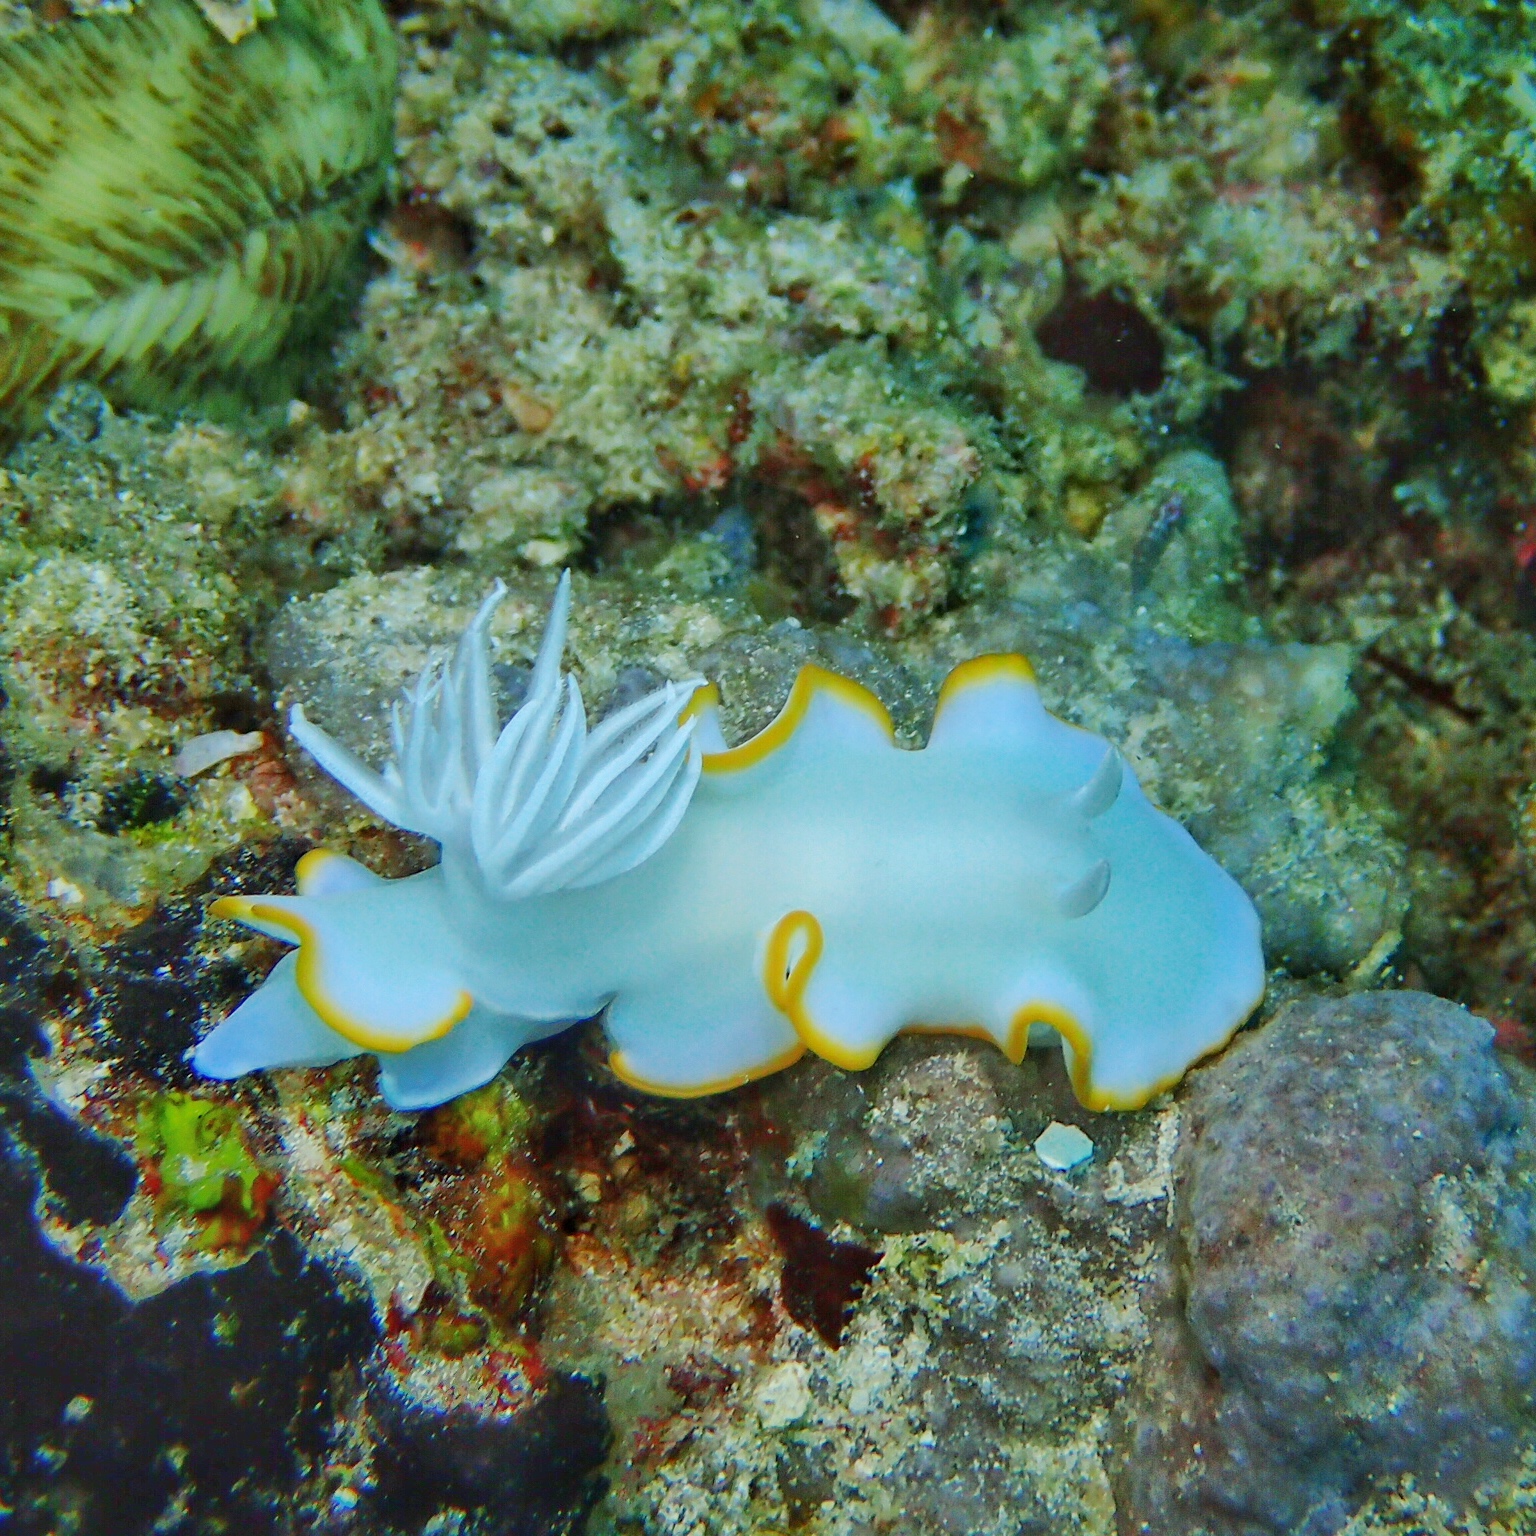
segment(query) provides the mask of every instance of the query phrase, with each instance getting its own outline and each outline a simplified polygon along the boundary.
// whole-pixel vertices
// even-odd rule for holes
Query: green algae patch
[[[534,1113],[511,1080],[500,1078],[418,1118],[407,1152],[385,1159],[371,1151],[350,1151],[339,1159],[339,1169],[359,1197],[381,1214],[398,1239],[415,1253],[426,1279],[418,1308],[400,1322],[416,1345],[433,1354],[456,1360],[485,1347],[515,1349],[528,1328],[534,1306],[560,1250],[552,1179],[534,1163],[527,1146],[535,1127]]]
[[[431,1111],[423,1121],[423,1143],[430,1156],[453,1166],[471,1167],[492,1156],[504,1156],[526,1143],[532,1122],[531,1111],[511,1083],[500,1078]]]
[[[159,1098],[141,1112],[136,1135],[137,1150],[144,1164],[148,1187],[160,1211],[193,1217],[201,1227],[198,1246],[211,1250],[247,1247],[266,1220],[278,1178],[256,1158],[237,1111],[232,1106],[173,1091]]]

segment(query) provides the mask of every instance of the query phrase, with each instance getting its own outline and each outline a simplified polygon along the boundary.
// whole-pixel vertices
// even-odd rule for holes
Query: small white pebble
[[[62,1416],[65,1422],[71,1424],[79,1424],[89,1416],[94,1407],[94,1399],[85,1395],[76,1395],[69,1400],[64,1409]]]
[[[260,815],[260,809],[246,785],[242,783],[236,783],[223,798],[223,813],[229,820],[237,822],[252,820]]]
[[[525,542],[520,549],[521,556],[532,564],[541,567],[548,567],[564,561],[570,554],[570,545],[563,540],[532,539]]]
[[[239,733],[229,730],[220,730],[196,736],[184,743],[172,761],[173,771],[183,778],[190,778],[202,773],[228,759],[249,753],[261,747],[265,739],[262,732]]]
[[[50,899],[69,906],[82,904],[84,898],[83,891],[74,883],[60,877],[55,877],[48,882],[46,893]]]
[[[797,1362],[786,1362],[771,1368],[765,1375],[754,1393],[754,1401],[759,1418],[766,1430],[784,1429],[806,1418],[811,1408],[809,1372],[806,1366]]]
[[[1078,1127],[1053,1120],[1033,1143],[1034,1151],[1044,1165],[1056,1171],[1068,1171],[1089,1160],[1094,1154],[1094,1142]]]
[[[348,1486],[342,1486],[334,1491],[331,1497],[331,1508],[338,1513],[347,1513],[355,1510],[360,1502],[360,1496],[357,1490]]]

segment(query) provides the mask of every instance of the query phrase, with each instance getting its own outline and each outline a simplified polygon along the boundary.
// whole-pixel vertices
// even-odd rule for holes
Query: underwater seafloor
[[[1536,1533],[1536,4],[1471,0],[935,0],[282,0],[0,3],[0,1136],[0,1532],[712,1536],[1210,1536]],[[422,1115],[390,1112],[362,1063],[205,1082],[185,1054],[271,968],[280,946],[206,914],[212,896],[291,889],[296,858],[321,843],[398,876],[433,856],[330,784],[286,735],[289,703],[376,760],[392,699],[500,576],[511,590],[492,628],[504,705],[518,698],[559,569],[577,573],[570,659],[594,705],[690,674],[717,679],[732,735],[763,726],[807,659],[863,681],[917,746],[947,668],[986,650],[1028,653],[1052,709],[1117,741],[1145,787],[1248,889],[1263,919],[1269,993],[1234,1044],[1138,1112],[1081,1108],[1055,1052],[1018,1065],[965,1038],[904,1037],[860,1075],[809,1058],[746,1089],[686,1102],[641,1095],[609,1073],[597,1022],[527,1049],[488,1087]],[[1034,1145],[1052,1121],[1082,1128],[1093,1156],[1058,1169]]]

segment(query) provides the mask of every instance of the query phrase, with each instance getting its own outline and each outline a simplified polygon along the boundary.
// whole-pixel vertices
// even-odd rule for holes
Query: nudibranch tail
[[[203,1076],[226,1081],[256,1070],[325,1067],[364,1053],[364,1048],[331,1029],[310,1006],[298,982],[299,954],[291,953],[282,958],[264,983],[205,1037],[191,1053],[191,1063]],[[410,1111],[431,1107],[489,1082],[521,1046],[566,1026],[565,1020],[554,1023],[508,1018],[474,1007],[450,1033],[401,1051],[378,1053],[380,1090],[392,1108]]]

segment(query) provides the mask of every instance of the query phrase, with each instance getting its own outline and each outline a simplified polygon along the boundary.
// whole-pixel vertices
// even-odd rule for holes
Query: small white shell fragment
[[[1095,1144],[1080,1128],[1053,1120],[1033,1143],[1034,1152],[1046,1166],[1056,1171],[1069,1171],[1093,1157]]]
[[[769,1370],[755,1392],[754,1401],[760,1421],[766,1430],[783,1429],[802,1421],[808,1416],[811,1405],[808,1368],[799,1362],[785,1362]]]
[[[245,784],[236,782],[223,798],[223,813],[230,820],[236,822],[254,820],[261,814],[260,809],[250,791]]]
[[[229,730],[219,730],[194,737],[184,743],[172,762],[173,771],[183,778],[192,778],[228,759],[254,751],[261,747],[265,739],[262,732],[239,733]]]

